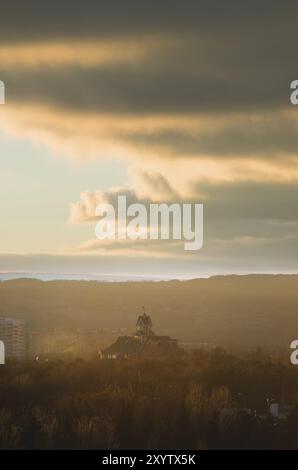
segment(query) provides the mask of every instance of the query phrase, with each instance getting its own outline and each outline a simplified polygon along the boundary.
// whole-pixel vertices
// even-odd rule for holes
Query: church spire
[[[146,313],[145,306],[141,306],[143,311],[142,315],[139,315],[136,325],[136,335],[143,337],[153,336],[154,334],[152,330],[152,322],[150,316]]]

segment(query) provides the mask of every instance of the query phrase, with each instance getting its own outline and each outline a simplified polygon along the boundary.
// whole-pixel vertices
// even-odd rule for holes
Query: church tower
[[[145,339],[151,336],[155,336],[152,330],[152,322],[150,316],[146,313],[145,308],[144,306],[142,315],[139,315],[136,325],[136,335],[141,337],[141,338]]]

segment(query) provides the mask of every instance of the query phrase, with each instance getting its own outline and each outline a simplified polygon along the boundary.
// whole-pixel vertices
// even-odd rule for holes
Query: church
[[[178,345],[178,341],[168,336],[159,336],[154,333],[152,328],[153,326],[150,315],[147,314],[143,306],[143,313],[138,318],[136,324],[136,330],[134,336],[121,336],[110,346],[102,351],[101,352],[101,357],[111,359],[145,357],[166,357],[181,354],[182,350]]]

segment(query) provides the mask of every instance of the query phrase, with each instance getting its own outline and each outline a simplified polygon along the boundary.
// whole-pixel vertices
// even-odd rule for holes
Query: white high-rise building
[[[11,318],[6,318],[0,317],[0,340],[3,341],[5,348],[5,355],[6,359],[15,359],[22,360],[26,358],[26,324],[25,320],[21,319]]]

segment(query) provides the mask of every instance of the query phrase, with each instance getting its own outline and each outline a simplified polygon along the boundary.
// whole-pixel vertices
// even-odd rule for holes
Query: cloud
[[[266,113],[225,116],[225,124],[214,116],[211,123],[209,115],[204,126],[202,117],[196,124],[195,116],[188,129],[184,127],[172,127],[148,130],[136,130],[123,136],[126,140],[141,151],[145,148],[149,148],[153,152],[173,158],[181,156],[188,157],[211,156],[215,158],[234,158],[260,157],[264,159],[273,159],[288,155],[296,155],[298,150],[298,112],[281,112],[276,114]]]
[[[298,176],[297,163],[297,139],[298,115],[293,110],[278,117],[273,117],[258,115],[242,117],[235,115],[226,118],[203,116],[199,117],[183,116],[143,116],[138,118],[133,115],[127,117],[95,114],[66,113],[65,111],[37,106],[19,106],[7,104],[0,115],[0,126],[15,137],[29,138],[38,145],[48,145],[52,152],[59,155],[64,154],[71,158],[86,162],[91,159],[125,159],[130,167],[139,165],[141,160],[144,168],[159,173],[171,175],[177,173],[174,186],[178,193],[181,185],[188,185],[191,178],[219,181],[290,181],[297,181]],[[172,138],[161,137],[170,134]],[[183,141],[179,141],[183,132]]]
[[[165,176],[140,172],[138,174],[138,184],[133,188],[114,188],[109,191],[83,192],[80,201],[71,205],[69,221],[72,224],[90,223],[96,225],[95,208],[98,203],[110,203],[117,209],[117,199],[119,195],[127,195],[127,204],[138,203],[144,204],[148,208],[150,203],[156,200],[156,192],[162,184],[162,193],[167,190],[164,199],[159,199],[159,202],[197,203],[204,203],[204,244],[202,250],[196,252],[192,252],[192,256],[206,261],[215,257],[219,259],[226,256],[237,257],[258,256],[262,259],[267,256],[280,257],[282,252],[289,255],[289,251],[293,250],[298,241],[298,230],[297,213],[298,195],[296,185],[284,183],[278,184],[269,183],[223,184],[198,183],[193,189],[193,197],[180,196],[177,200],[171,186]],[[171,258],[179,258],[190,255],[183,251],[183,242],[142,240],[97,240],[94,235],[94,240],[90,239],[76,246],[69,246],[64,248],[65,253],[96,254],[119,256],[157,256]],[[142,178],[146,180],[147,190],[145,194]]]
[[[16,71],[29,70],[38,76],[41,66],[47,70],[55,68],[57,73],[60,68],[64,69],[71,66],[89,67],[93,67],[116,63],[117,64],[133,63],[144,59],[146,54],[153,53],[158,47],[158,38],[150,38],[145,42],[141,40],[137,42],[130,39],[125,40],[113,39],[96,39],[83,41],[79,39],[69,42],[53,40],[48,42],[14,43],[5,44],[0,45],[0,63],[4,70]]]
[[[18,58],[24,53],[22,45],[20,51],[15,47],[6,53],[12,63],[15,52],[17,66],[5,68],[2,73],[11,90],[11,101],[21,103],[37,103],[85,112],[100,111],[104,113],[164,114],[211,113],[275,110],[286,108],[289,102],[289,84],[296,72],[293,62],[289,60],[282,71],[277,63],[256,64],[251,57],[251,70],[242,67],[243,53],[245,56],[247,46],[239,45],[236,51],[227,44],[217,45],[213,55],[214,44],[207,41],[206,47],[211,49],[209,57],[197,45],[201,38],[192,36],[180,42],[174,36],[170,47],[171,38],[160,39],[159,47],[152,50],[153,38],[141,40],[144,50],[123,45],[124,50],[122,56],[116,46],[100,50],[98,46],[98,64],[93,56],[94,50],[90,45],[82,43],[76,46],[81,52],[81,56],[66,52],[72,47],[69,43],[63,46],[66,51],[56,50],[56,59],[52,59],[56,45],[45,47],[43,67],[21,67],[22,59],[18,64]],[[220,64],[216,61],[216,54],[225,51],[225,46],[233,56],[233,62],[226,61]],[[65,63],[63,67],[57,61],[66,54]],[[34,49],[31,56],[34,60]],[[100,64],[100,53],[103,57]],[[44,64],[47,56],[48,63]]]
[[[113,188],[109,191],[99,191],[91,192],[89,191],[81,192],[80,201],[71,204],[70,209],[70,213],[68,223],[72,225],[84,223],[95,222],[99,218],[95,215],[96,207],[100,204],[109,204],[117,208],[117,199],[119,195],[125,196],[128,204],[140,202],[147,205],[149,201],[139,200],[134,191],[126,188]]]
[[[30,0],[28,8],[28,3],[21,3],[17,0],[1,0],[0,35],[2,41],[38,41],[42,38],[63,38],[104,36],[106,35],[119,36],[137,34],[144,32],[156,33],[161,31],[167,33],[174,32],[199,31],[203,34],[212,34],[220,37],[226,32],[236,31],[241,36],[251,30],[251,25],[255,26],[255,35],[265,22],[271,29],[278,25],[286,31],[296,26],[293,2],[286,0],[282,4],[277,0],[264,0],[260,3],[256,0],[251,0],[249,4],[235,0],[228,0],[224,4],[220,4],[215,0],[192,0],[187,3],[187,7],[178,0],[166,0],[153,6],[145,0],[127,0],[124,4],[114,0],[107,2],[99,2],[95,0],[89,0],[88,8],[78,0],[73,0],[71,10],[67,1],[53,1],[51,5],[43,5],[37,0]],[[10,27],[14,23],[14,30]]]
[[[0,112],[0,128],[18,138],[27,138],[40,145],[47,145],[53,153],[84,162],[94,159],[123,159],[127,162],[130,188],[116,188],[107,192],[82,192],[79,200],[70,207],[69,224],[94,223],[94,210],[97,203],[113,201],[120,190],[125,191],[132,201],[199,201],[205,204],[205,223],[207,245],[198,256],[206,260],[225,259],[236,251],[239,258],[263,257],[268,256],[290,259],[290,252],[296,253],[297,232],[296,219],[298,171],[298,112],[290,103],[290,82],[297,78],[296,55],[298,6],[296,2],[271,0],[244,2],[235,1],[191,0],[186,4],[176,0],[166,0],[155,5],[145,0],[99,2],[92,0],[87,5],[75,0],[70,10],[67,2],[53,2],[49,5],[33,0],[28,3],[4,0],[1,4],[0,19],[0,43],[1,79],[6,82],[7,102]],[[100,244],[91,240],[78,247],[77,252],[103,252]],[[147,246],[124,246],[125,253],[147,251]],[[103,251],[116,253],[120,245],[109,244]],[[171,256],[177,256],[177,246],[171,245]]]
[[[154,8],[144,1],[127,1],[125,6],[91,1],[88,8],[77,1],[72,2],[71,14],[65,2],[59,2],[59,15],[55,6],[40,8],[39,2],[31,1],[35,8],[29,11],[21,5],[15,10],[15,0],[3,2],[0,19],[0,60],[3,67],[2,78],[7,84],[8,102],[1,127],[13,129],[16,134],[49,146],[56,153],[63,153],[82,161],[92,158],[113,158],[174,159],[231,159],[280,160],[279,168],[287,157],[297,155],[297,115],[289,103],[289,83],[295,76],[295,40],[296,35],[295,8],[292,2],[263,1],[261,5],[255,0],[247,6],[243,2],[229,1],[230,9],[208,1],[189,1],[187,7],[175,0],[166,1]]]
[[[132,240],[128,239],[124,240],[101,240],[91,239],[75,246],[66,246],[61,249],[61,254],[76,255],[91,255],[115,257],[119,257],[119,256],[128,258],[138,256],[144,258],[171,259],[179,259],[187,257],[186,253],[183,249],[183,241],[171,240]]]

